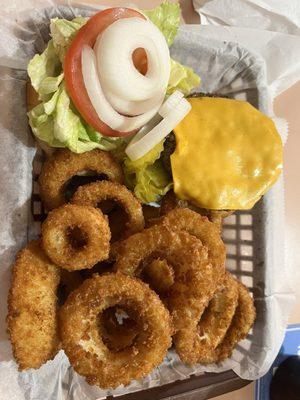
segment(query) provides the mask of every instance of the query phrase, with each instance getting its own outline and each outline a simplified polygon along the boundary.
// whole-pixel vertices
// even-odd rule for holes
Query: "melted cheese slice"
[[[174,191],[181,200],[188,200],[200,207],[210,209],[227,209],[231,210],[242,209],[250,209],[274,183],[282,171],[282,162],[283,152],[281,139],[272,120],[246,102],[228,99],[203,97],[189,99],[193,109],[174,130],[176,138],[176,148],[171,157],[171,164],[174,183]]]

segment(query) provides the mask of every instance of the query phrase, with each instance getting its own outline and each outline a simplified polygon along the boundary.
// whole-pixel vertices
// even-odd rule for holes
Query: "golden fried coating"
[[[91,269],[95,264],[108,258],[110,246],[109,242],[111,237],[107,218],[103,215],[101,211],[92,207],[67,204],[50,212],[42,225],[42,244],[45,251],[49,258],[60,267],[69,270]]]
[[[198,213],[203,216],[207,216],[210,221],[217,225],[220,230],[221,230],[223,219],[230,215],[235,211],[231,210],[211,210],[200,208],[185,200],[181,200],[177,197],[173,191],[169,191],[162,199],[160,211],[160,214],[163,215],[167,214],[175,208],[188,208]]]
[[[144,269],[156,259],[166,260],[169,266],[173,267],[174,275],[174,282],[167,294],[168,300],[168,305],[174,321],[175,329],[180,329],[200,319],[201,315],[216,289],[218,282],[218,275],[223,272],[224,265],[218,269],[212,266],[208,259],[207,248],[203,246],[200,240],[190,235],[186,232],[180,231],[175,232],[171,230],[169,226],[155,225],[122,241],[115,246],[112,246],[112,256],[116,261],[114,269],[128,275],[140,275]],[[158,268],[160,263],[156,263]]]
[[[151,263],[146,265],[143,271],[142,277],[150,286],[152,288],[160,295],[166,294],[174,283],[174,272],[171,266],[167,262],[166,260],[157,258],[159,259],[154,259]]]
[[[118,273],[99,276],[95,275],[91,278],[86,280],[79,288],[72,292],[60,311],[60,331],[63,347],[75,371],[84,376],[89,384],[97,385],[103,388],[114,388],[122,384],[126,385],[130,383],[132,379],[138,379],[145,376],[161,363],[171,344],[172,325],[170,315],[156,294],[143,281]],[[119,306],[134,316],[139,328],[138,334],[131,346],[119,351],[112,351],[103,342],[101,327],[98,323],[99,316],[109,307]]]
[[[62,205],[66,202],[65,195],[65,187],[69,180],[73,177],[87,171],[99,175],[105,175],[109,180],[123,183],[123,173],[121,167],[109,152],[103,151],[97,149],[79,154],[74,153],[67,149],[58,149],[54,154],[54,155],[47,159],[43,165],[39,179],[40,189],[40,194],[45,208],[49,210],[56,208]]]
[[[57,315],[57,297],[56,293],[60,278],[60,269],[52,263],[44,253],[38,241],[31,241],[24,249],[20,251],[13,267],[11,287],[8,298],[8,308],[7,323],[14,356],[21,370],[32,368],[38,368],[43,364],[54,357],[58,350],[59,345]]]
[[[201,319],[197,326],[198,334],[201,344],[199,355],[201,358],[201,351],[205,351],[209,347],[215,349],[222,341],[229,327],[237,307],[238,301],[238,281],[228,272],[226,272],[224,280],[214,295]]]
[[[130,191],[123,185],[114,182],[106,181],[100,181],[79,187],[73,196],[71,200],[72,203],[84,206],[91,206],[96,208],[102,201],[112,200],[121,206],[121,208],[125,211],[127,218],[123,232],[122,238],[127,237],[134,233],[141,231],[144,227],[145,223],[141,204],[131,191]]]
[[[236,344],[247,336],[254,323],[256,315],[253,298],[251,296],[249,291],[243,284],[239,282],[239,286],[238,305],[234,316],[231,324],[223,341],[217,348],[217,353],[215,359],[219,362],[231,356],[231,355]],[[205,363],[212,362],[208,358]]]
[[[216,273],[216,278],[220,283],[224,278],[226,254],[226,249],[221,237],[219,229],[205,217],[187,208],[175,208],[160,219],[159,223],[169,227],[174,230],[185,231],[201,240],[202,244],[207,247],[209,259]]]
[[[252,298],[247,288],[239,282],[238,285],[238,303],[231,322],[227,328],[226,334],[223,339],[216,348],[208,347],[198,358],[197,349],[198,351],[196,337],[192,331],[188,329],[180,331],[174,338],[176,349],[182,361],[189,364],[194,364],[198,362],[205,364],[212,363],[217,363],[231,356],[233,350],[237,343],[246,337],[254,322],[256,314]],[[225,327],[228,323],[228,320],[223,322],[225,322]]]
[[[183,361],[190,364],[205,362],[206,359],[212,355],[217,347],[223,340],[230,325],[237,307],[238,301],[238,283],[229,272],[226,272],[224,280],[215,293],[208,306],[204,312],[199,322],[192,328],[183,330],[174,339],[176,350]]]

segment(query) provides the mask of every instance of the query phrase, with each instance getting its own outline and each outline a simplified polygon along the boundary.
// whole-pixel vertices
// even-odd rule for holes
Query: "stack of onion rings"
[[[169,265],[173,268],[174,274],[174,283],[170,288],[167,295],[168,299],[168,306],[174,321],[175,330],[191,325],[195,320],[199,320],[208,302],[211,298],[216,289],[218,283],[219,275],[223,273],[224,265],[220,265],[219,268],[214,267],[208,259],[207,248],[203,246],[200,240],[183,231],[174,232],[169,227],[161,225],[156,225],[132,236],[117,245],[112,247],[112,255],[116,262],[114,266],[115,270],[132,276],[141,274],[142,270],[158,258],[166,260]]]

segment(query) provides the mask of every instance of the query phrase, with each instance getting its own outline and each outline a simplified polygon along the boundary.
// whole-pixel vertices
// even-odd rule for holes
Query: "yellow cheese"
[[[174,130],[176,138],[176,148],[171,157],[171,164],[174,183],[174,191],[180,199],[189,201],[203,208],[212,209],[250,209],[259,199],[276,181],[282,170],[282,162],[283,152],[281,139],[272,120],[246,102],[228,99],[203,97],[189,99],[193,109]]]

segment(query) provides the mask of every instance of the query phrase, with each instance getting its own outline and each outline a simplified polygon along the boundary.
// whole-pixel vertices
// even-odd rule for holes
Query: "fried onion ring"
[[[238,342],[242,340],[246,337],[254,322],[256,314],[252,298],[247,288],[242,283],[238,282],[238,303],[232,320],[223,339],[218,346],[214,350],[212,347],[208,348],[198,358],[196,353],[195,355],[194,341],[195,337],[194,332],[188,329],[180,331],[175,338],[175,342],[176,350],[182,361],[189,364],[193,364],[200,361],[202,364],[217,363],[222,361],[231,356],[234,348]]]
[[[215,293],[212,299],[203,314],[198,324],[195,324],[194,328],[180,332],[174,339],[177,352],[182,360],[190,364],[200,363],[204,361],[213,354],[215,349],[223,340],[230,325],[237,307],[238,301],[238,283],[229,272],[226,272],[224,281]]]
[[[102,151],[98,149],[79,154],[74,153],[67,149],[58,149],[53,156],[49,158],[44,162],[39,178],[40,190],[40,194],[45,208],[49,210],[56,208],[62,205],[66,202],[65,195],[65,187],[72,177],[86,171],[91,172],[97,175],[105,175],[109,180],[123,183],[123,174],[121,166],[116,162],[112,155],[108,152]]]
[[[135,196],[123,185],[114,182],[104,181],[100,181],[79,187],[71,199],[71,203],[86,206],[92,206],[96,208],[102,201],[112,200],[120,205],[127,215],[127,221],[123,233],[122,238],[127,237],[134,233],[141,231],[144,227],[145,224],[141,204]]]
[[[125,275],[117,273],[99,276],[95,275],[91,278],[86,280],[79,288],[72,292],[60,311],[60,331],[63,347],[74,369],[80,374],[84,376],[89,384],[97,385],[103,388],[114,388],[122,384],[126,385],[130,383],[132,379],[138,379],[145,376],[161,363],[171,344],[172,329],[170,315],[156,294],[143,282]],[[111,351],[103,342],[101,328],[97,322],[99,317],[104,310],[114,306],[118,306],[133,313],[140,330],[132,345],[118,352]]]
[[[146,281],[150,286],[154,290],[161,296],[165,295],[169,290],[174,283],[174,272],[170,265],[164,260],[158,258],[154,260],[144,268],[142,276],[144,281]]]
[[[226,249],[220,235],[219,229],[205,217],[187,208],[175,208],[157,222],[166,226],[168,226],[174,230],[185,231],[201,240],[202,244],[207,247],[209,259],[215,270],[216,278],[220,283],[224,278],[226,254]]]
[[[174,274],[174,283],[169,290],[167,294],[168,300],[168,306],[172,314],[176,331],[177,330],[189,325],[199,319],[206,306],[216,289],[218,280],[217,276],[221,271],[223,267],[218,269],[213,267],[211,263],[208,261],[207,250],[202,244],[200,240],[190,235],[186,232],[180,231],[174,232],[169,227],[161,225],[156,225],[134,235],[112,247],[112,256],[116,261],[114,269],[128,275],[140,275],[144,269],[156,259],[165,260],[173,268]]]
[[[74,270],[87,269],[92,268],[95,264],[108,258],[110,246],[110,232],[107,219],[100,211],[92,207],[82,206],[71,204],[67,204],[50,212],[42,225],[42,241],[43,247],[46,253],[51,260],[60,267],[70,271]]]
[[[185,200],[181,200],[177,197],[173,191],[169,191],[162,199],[160,211],[161,215],[165,215],[171,211],[175,208],[179,207],[180,208],[188,208],[198,213],[203,216],[207,216],[210,221],[217,225],[220,230],[221,230],[223,219],[230,215],[235,211],[231,210],[211,210],[200,208]]]
[[[11,286],[8,298],[8,308],[7,323],[14,356],[19,365],[19,370],[25,370],[31,368],[38,368],[43,364],[54,357],[58,350],[59,345],[57,315],[57,298],[56,294],[60,279],[60,269],[52,263],[45,254],[40,245],[39,241],[31,241],[24,249],[19,252],[13,268]]]

